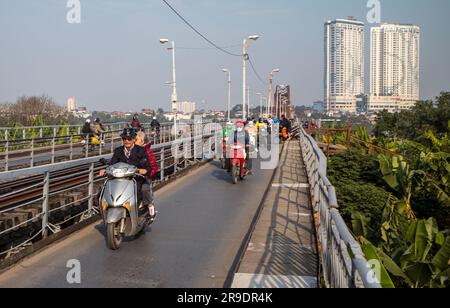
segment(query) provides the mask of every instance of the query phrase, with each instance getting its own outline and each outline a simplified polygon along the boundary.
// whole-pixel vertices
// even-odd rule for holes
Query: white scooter
[[[119,249],[124,237],[130,237],[135,236],[142,232],[148,224],[150,218],[147,208],[142,206],[142,202],[138,202],[137,186],[135,177],[144,177],[137,173],[137,167],[123,163],[120,163],[110,166],[106,170],[106,174],[108,178],[105,183],[102,190],[99,201],[102,216],[107,229],[107,244],[110,249],[115,250]]]

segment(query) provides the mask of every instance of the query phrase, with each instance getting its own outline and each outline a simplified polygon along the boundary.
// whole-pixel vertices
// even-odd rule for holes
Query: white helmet
[[[153,120],[156,120],[158,118],[155,116],[154,115]]]
[[[88,119],[87,118],[86,123],[91,123],[91,121],[92,120]]]

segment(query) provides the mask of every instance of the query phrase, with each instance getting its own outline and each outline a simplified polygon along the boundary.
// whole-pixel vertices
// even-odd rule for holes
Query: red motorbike
[[[227,159],[227,152],[228,136],[224,136],[222,142],[222,156],[224,156],[220,159],[221,161],[222,170],[223,169],[229,169],[229,159]]]
[[[237,184],[238,180],[239,179],[243,180],[245,178],[246,172],[246,168],[245,164],[246,156],[245,145],[240,144],[238,143],[234,143],[234,144],[230,146],[229,153],[230,162],[231,166],[231,173],[233,181],[233,184]]]

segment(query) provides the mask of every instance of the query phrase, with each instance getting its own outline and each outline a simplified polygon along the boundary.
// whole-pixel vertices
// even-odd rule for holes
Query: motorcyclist
[[[95,121],[95,129],[97,133],[98,134],[102,144],[104,144],[104,133],[106,133],[106,130],[101,122],[99,118],[98,117]]]
[[[133,117],[132,124],[131,122],[131,127],[137,129],[135,130],[139,130],[141,129],[141,125],[139,119],[139,115],[136,113]]]
[[[229,139],[228,142],[229,147],[234,144],[237,143],[245,143],[246,161],[246,163],[245,163],[248,174],[252,174],[252,161],[250,158],[249,152],[251,144],[250,143],[250,136],[248,132],[244,129],[244,122],[240,120],[236,122],[236,130]],[[229,163],[230,167],[231,168],[231,163],[230,165]],[[232,170],[230,169],[229,169],[230,172]]]
[[[96,136],[98,135],[97,130],[96,130],[94,125],[92,124],[90,119],[86,119],[85,123],[81,131],[84,136],[84,140],[83,143],[85,143],[89,141],[92,136]]]
[[[157,119],[157,118],[158,117],[154,116],[150,125],[151,125],[151,126],[152,131],[156,131],[155,130],[158,132],[159,132],[161,125]]]
[[[155,157],[148,139],[144,132],[138,132],[136,138],[135,144],[138,146],[143,147],[146,151],[148,158],[151,171],[148,175],[147,180],[147,186],[143,186],[143,188],[149,189],[150,203],[149,207],[150,221],[152,222],[155,220],[156,214],[154,199],[152,188],[152,180],[158,171],[158,166]]]
[[[151,174],[151,171],[148,157],[145,149],[135,145],[136,139],[136,132],[134,128],[125,128],[121,134],[123,145],[115,149],[114,154],[110,162],[110,166],[121,162],[124,163],[136,166],[139,174],[145,177],[149,174]],[[138,200],[142,200],[143,206],[147,207],[150,212],[151,201],[152,197],[148,194],[150,190],[147,183],[146,178],[136,177]],[[99,176],[105,176],[107,170],[103,169],[99,172]]]

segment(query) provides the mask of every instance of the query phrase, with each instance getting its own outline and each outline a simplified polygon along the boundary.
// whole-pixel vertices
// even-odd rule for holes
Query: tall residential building
[[[324,99],[325,109],[329,112],[345,111],[356,112],[357,95],[358,96],[364,93],[364,23],[350,18],[348,19],[338,19],[334,21],[329,21],[325,23],[325,44]]]
[[[77,110],[78,109],[77,102],[75,97],[70,97],[69,99],[68,97],[67,104],[67,108],[69,112],[72,112]]]
[[[195,112],[196,105],[195,102],[191,102],[185,101],[183,102],[178,102],[177,104],[177,108],[178,112],[185,114],[191,114]]]
[[[420,28],[414,25],[392,24],[383,24],[379,27],[373,27],[371,30],[371,74],[370,94],[368,102],[368,112],[375,112],[385,109],[391,112],[410,108],[420,99],[419,86],[419,58]]]

